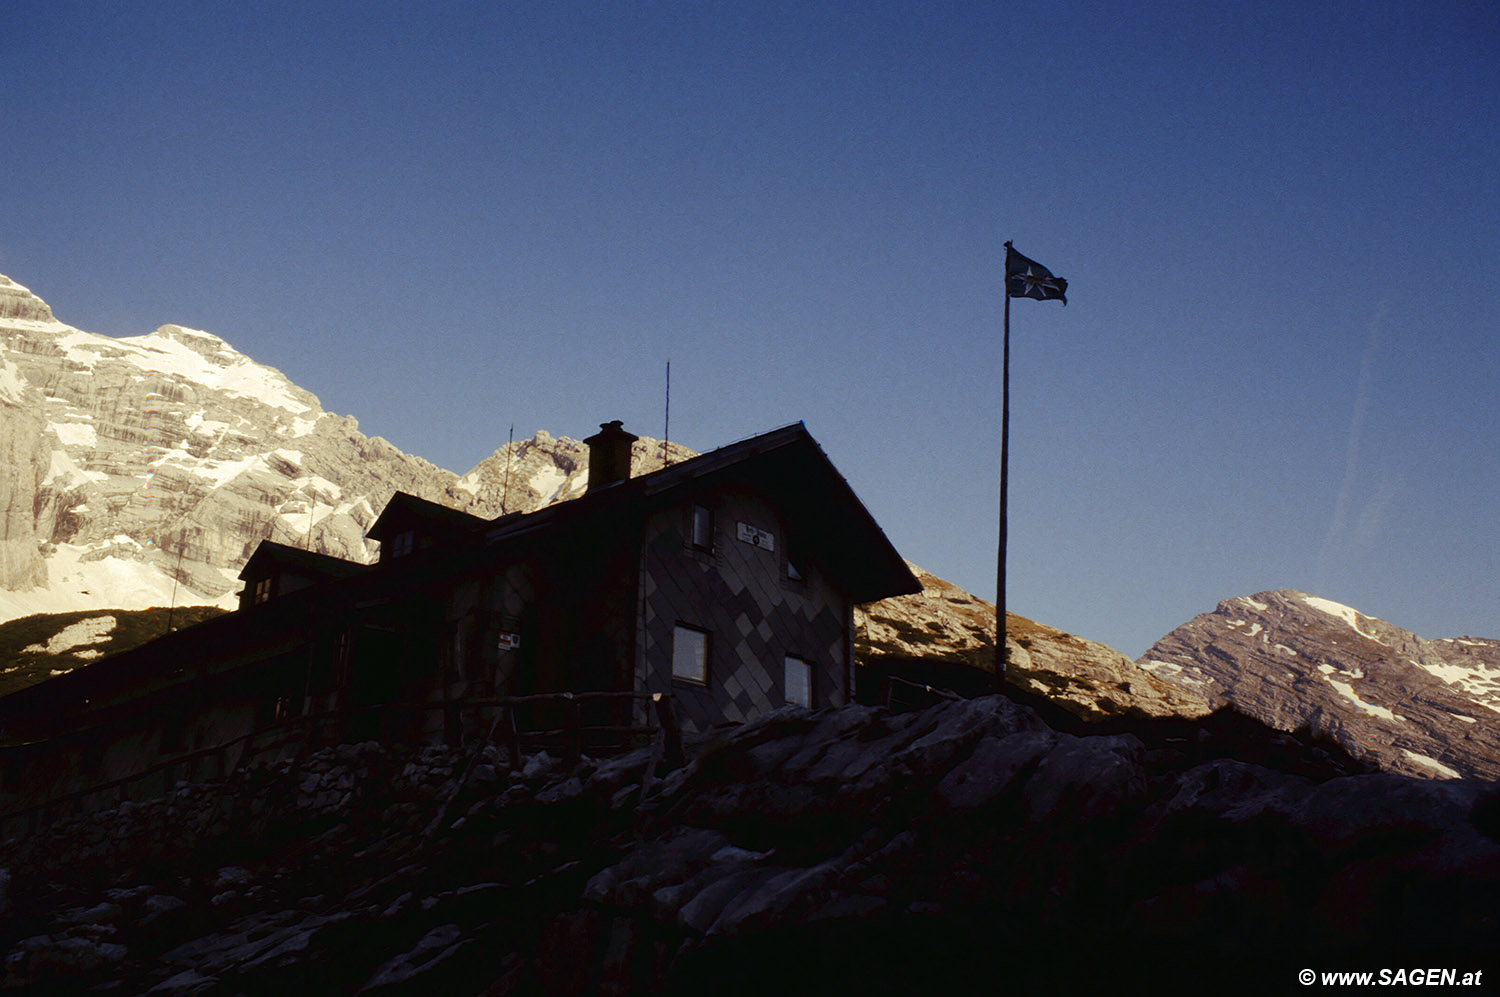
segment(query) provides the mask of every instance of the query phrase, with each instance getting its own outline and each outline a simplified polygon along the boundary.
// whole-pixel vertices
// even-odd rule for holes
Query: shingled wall
[[[783,659],[790,654],[813,664],[813,706],[841,705],[848,701],[848,604],[828,582],[815,558],[810,558],[801,581],[789,579],[786,572],[788,534],[769,504],[748,490],[721,490],[698,498],[715,512],[712,550],[700,550],[690,544],[691,503],[656,513],[644,528],[640,606],[642,640],[637,649],[636,689],[643,692],[675,692],[685,728],[701,731],[724,721],[737,721],[785,705]],[[708,681],[702,686],[671,677],[673,630],[680,623],[710,632]],[[771,551],[738,538],[741,523],[771,536]]]

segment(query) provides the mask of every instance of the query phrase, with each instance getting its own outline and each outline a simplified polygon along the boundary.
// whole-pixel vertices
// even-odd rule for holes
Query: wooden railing
[[[659,739],[662,758],[673,767],[683,764],[682,733],[671,694],[599,691],[550,693],[443,702],[385,704],[290,717],[212,747],[181,753],[130,775],[53,796],[43,801],[0,814],[0,840],[33,834],[57,819],[168,794],[181,782],[224,777],[254,761],[292,751],[294,763],[313,748],[345,740],[337,735],[356,717],[396,718],[435,711],[495,712],[487,734],[475,747],[496,744],[504,746],[511,771],[521,769],[523,746],[542,745],[558,747],[567,761],[577,761],[587,738],[593,747],[617,748],[635,738]],[[649,703],[656,722],[647,725],[583,724],[582,705],[591,701]],[[518,709],[560,705],[564,723],[549,729],[522,729],[517,718]]]
[[[891,674],[887,677],[886,696],[886,706],[893,710],[900,711],[926,708],[940,701],[950,701],[962,698],[957,693],[942,687],[916,682]]]

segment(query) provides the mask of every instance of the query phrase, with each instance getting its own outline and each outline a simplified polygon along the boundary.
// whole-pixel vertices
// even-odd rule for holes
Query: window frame
[[[816,683],[813,663],[806,658],[793,654],[783,654],[783,672],[782,695],[784,704],[812,709],[816,700],[815,689]],[[805,678],[806,703],[791,698],[791,674],[794,664],[802,668]]]
[[[787,581],[797,585],[806,585],[808,580],[808,566],[806,553],[802,544],[796,541],[789,531],[785,531],[786,535],[785,549],[786,553],[784,575]]]
[[[688,545],[696,550],[709,552],[713,551],[716,522],[716,514],[713,506],[700,502],[694,502],[690,507],[688,515]],[[703,524],[702,533],[700,538],[700,517]]]
[[[389,558],[393,560],[410,555],[418,549],[416,529],[409,528],[398,531],[391,539],[390,543]]]
[[[708,688],[711,671],[710,664],[712,657],[712,633],[707,629],[679,621],[674,626],[671,657],[671,676],[673,681],[704,688]],[[679,670],[679,634],[693,634],[701,638],[699,667],[697,675]]]

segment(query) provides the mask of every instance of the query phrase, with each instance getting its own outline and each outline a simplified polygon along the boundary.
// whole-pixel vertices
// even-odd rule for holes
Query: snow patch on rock
[[[1448,779],[1458,779],[1462,777],[1461,773],[1447,766],[1436,760],[1408,749],[1402,749],[1404,756],[1419,766],[1436,774],[1439,778]]]
[[[1350,684],[1331,678],[1326,679],[1343,697],[1365,713],[1391,721],[1402,721],[1406,719],[1385,708],[1368,702],[1360,697]]]
[[[49,562],[49,586],[28,591],[0,590],[0,622],[40,613],[63,613],[103,601],[112,609],[137,610],[174,604],[173,581],[149,560],[110,555],[98,557],[99,547],[59,544]],[[237,608],[238,574],[224,571],[222,581],[229,591],[215,598],[179,584],[175,596],[176,605],[217,605],[227,610]]]
[[[1384,643],[1372,634],[1362,631],[1359,624],[1360,614],[1353,608],[1333,601],[1310,595],[1304,595],[1301,600],[1311,607],[1319,611],[1343,620],[1359,635],[1379,643]]]
[[[92,447],[98,444],[98,436],[96,428],[91,422],[81,422],[77,423],[53,423],[52,427],[60,442],[65,446]]]
[[[307,413],[314,407],[296,396],[290,383],[279,371],[257,364],[212,334],[175,325],[164,325],[147,336],[121,338],[117,342],[133,349],[132,362],[148,373],[174,375],[219,391],[248,398],[297,414]]]
[[[109,615],[79,620],[55,634],[44,644],[34,644],[23,648],[23,653],[56,655],[71,649],[103,642],[113,630],[117,622],[116,617]]]
[[[1159,660],[1143,660],[1138,663],[1142,668],[1172,683],[1191,687],[1195,690],[1209,689],[1214,683],[1212,679],[1206,677],[1197,669],[1174,662]]]

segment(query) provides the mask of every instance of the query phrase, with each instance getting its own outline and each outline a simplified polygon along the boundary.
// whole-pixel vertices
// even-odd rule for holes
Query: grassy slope
[[[224,610],[214,606],[193,606],[170,610],[160,607],[137,611],[95,610],[53,614],[38,614],[0,624],[0,696],[47,679],[55,672],[62,672],[85,666],[106,656],[135,647],[166,633],[169,617],[174,631],[222,614]],[[116,618],[115,626],[96,643],[78,645],[55,655],[24,650],[34,645],[46,645],[53,636],[78,622],[110,616]]]

